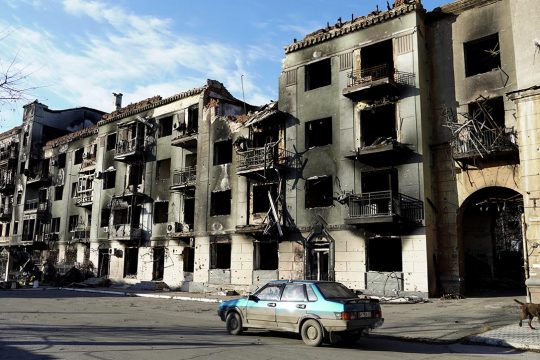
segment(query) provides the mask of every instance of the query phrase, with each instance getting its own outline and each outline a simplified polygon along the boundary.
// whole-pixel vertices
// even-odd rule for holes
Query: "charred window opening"
[[[124,253],[125,257],[124,268],[124,277],[133,277],[137,275],[138,269],[138,262],[139,248],[135,247],[130,247],[132,248],[125,248],[125,252]]]
[[[79,217],[77,216],[79,215],[72,215],[69,217],[68,224],[68,231],[73,232],[74,232],[78,224]]]
[[[186,129],[188,133],[196,133],[198,130],[198,105],[192,105],[194,106],[190,106],[187,110],[187,129]]]
[[[60,229],[60,218],[58,217],[56,218],[52,218],[51,221],[51,233],[59,233]]]
[[[106,140],[106,151],[110,151],[115,149],[116,145],[116,137],[117,139],[116,133],[111,133],[113,134],[108,134]]]
[[[488,72],[498,68],[501,66],[499,38],[497,33],[489,36],[465,43],[464,44],[465,69],[466,77]]]
[[[108,189],[113,188],[115,187],[116,171],[105,171],[103,174],[103,189]]]
[[[469,116],[473,119],[478,122],[485,122],[485,125],[489,128],[504,128],[505,122],[504,101],[502,97],[495,97],[497,98],[488,99],[481,101],[481,105],[477,102],[470,103],[468,106],[468,110]]]
[[[159,180],[166,180],[170,179],[171,167],[171,159],[169,158],[170,159],[166,159],[158,161],[157,160],[156,179]]]
[[[108,227],[109,225],[110,217],[111,213],[110,209],[105,208],[101,210],[100,222],[100,226],[103,227]]]
[[[367,249],[368,257],[367,261],[368,271],[393,272],[402,272],[402,246],[401,239],[397,238],[376,238],[374,239],[369,239]]]
[[[74,152],[74,165],[81,164],[83,159],[83,156],[84,148],[80,148]]]
[[[38,201],[41,203],[47,202],[48,200],[49,195],[48,194],[48,188],[42,188],[38,190]]]
[[[396,121],[396,108],[395,104],[382,106],[373,108],[369,110],[364,110],[360,112],[362,147],[367,146],[376,145],[388,140],[397,140]]]
[[[279,257],[278,256],[278,243],[274,241],[269,242],[254,242],[254,270],[277,270],[278,268]]]
[[[194,272],[194,267],[195,249],[192,247],[184,247],[182,254],[183,262],[183,271],[186,272]]]
[[[392,40],[387,40],[371,45],[362,48],[360,56],[361,60],[362,77],[370,76],[372,80],[376,80],[379,78],[389,77],[394,66],[393,55],[393,49]]]
[[[154,224],[162,223],[166,223],[168,220],[168,208],[169,202],[167,201],[158,201],[154,203]]]
[[[18,234],[19,222],[17,221],[14,222],[13,235],[17,235]]]
[[[227,140],[225,141],[219,141],[214,143],[214,153],[213,164],[218,165],[230,163],[232,162],[232,140]]]
[[[25,220],[23,221],[22,240],[25,241],[32,241],[34,236],[35,226],[35,219],[31,219],[29,220]]]
[[[72,182],[71,191],[71,197],[73,198],[77,197],[78,182],[74,182],[73,184]]]
[[[129,167],[129,177],[128,181],[129,181],[128,185],[132,185],[134,187],[133,191],[135,191],[142,182],[143,170],[143,165],[141,164],[131,164]]]
[[[381,191],[386,191],[390,190],[397,191],[398,184],[397,171],[396,169],[388,169],[388,170],[365,172],[361,173],[361,179],[362,193],[376,192]]]
[[[195,167],[197,164],[197,155],[196,153],[192,153],[190,154],[186,154],[185,159],[185,167]]]
[[[66,162],[66,154],[64,153],[58,155],[57,160],[58,168],[65,168]]]
[[[254,127],[250,128],[250,131],[253,144],[253,147],[257,148],[265,146],[265,144],[271,143],[277,141],[279,138],[279,126],[275,125],[274,126],[260,127],[262,128]]]
[[[190,225],[190,229],[193,229],[194,225],[195,211],[195,198],[191,197],[184,197],[183,210],[183,220],[184,224]]]
[[[229,215],[231,211],[231,193],[230,189],[225,191],[217,192],[211,192],[211,216]]]
[[[20,171],[19,171],[21,174],[24,173],[25,168],[26,166],[26,162],[24,161],[23,160],[20,164]]]
[[[305,123],[305,144],[306,148],[309,148],[331,144],[332,144],[332,117],[312,121]]]
[[[210,269],[230,269],[231,261],[231,244],[229,239],[212,239],[210,246]]]
[[[129,212],[127,208],[123,208],[119,209],[115,209],[112,211],[113,217],[113,224],[115,225],[124,224],[128,224]]]
[[[305,91],[307,91],[326,86],[331,84],[331,57],[323,60],[305,66]]]
[[[57,201],[62,200],[63,196],[63,186],[55,186],[55,195],[54,200]]]
[[[153,265],[152,280],[154,281],[163,280],[164,275],[165,253],[165,248],[163,247],[156,247],[152,249],[153,251]]]
[[[273,200],[277,197],[277,184],[266,184],[264,185],[253,185],[253,213],[263,213],[267,212],[270,208],[270,200],[268,196],[269,191]]]
[[[6,223],[5,235],[8,236],[10,235],[10,225],[12,225],[8,222],[9,223]]]
[[[317,177],[319,178],[309,179],[306,182],[306,189],[305,208],[327,207],[333,205],[333,187],[332,176]]]
[[[170,136],[172,133],[173,120],[173,116],[169,116],[167,117],[161,118],[159,121],[160,126],[159,131],[159,137],[163,137]]]

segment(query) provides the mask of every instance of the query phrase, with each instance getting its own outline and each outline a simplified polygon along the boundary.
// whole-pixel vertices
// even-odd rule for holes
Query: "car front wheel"
[[[303,324],[301,328],[301,337],[305,344],[312,346],[320,346],[323,340],[323,331],[320,324],[315,320],[309,319],[311,320],[306,320]]]
[[[242,325],[242,321],[240,315],[236,312],[232,312],[227,315],[226,320],[226,324],[227,332],[232,335],[239,335],[241,334],[243,330]]]

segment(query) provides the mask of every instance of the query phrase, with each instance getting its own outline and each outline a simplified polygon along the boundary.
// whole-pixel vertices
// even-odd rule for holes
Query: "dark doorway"
[[[156,281],[160,280],[159,281],[163,280],[164,275],[165,253],[165,249],[162,247],[155,247],[157,248],[153,248],[153,271],[152,280]]]
[[[136,277],[138,269],[138,262],[139,248],[137,247],[132,247],[130,248],[125,248],[124,267],[124,277]]]
[[[104,249],[99,249],[98,268],[98,276],[101,277],[105,277],[109,275],[110,254],[109,251],[110,249],[106,248]]]

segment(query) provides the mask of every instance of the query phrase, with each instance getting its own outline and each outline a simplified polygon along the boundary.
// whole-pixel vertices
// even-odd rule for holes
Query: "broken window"
[[[106,140],[106,151],[110,151],[115,149],[116,147],[116,133],[111,133],[113,134],[108,134]]]
[[[100,226],[103,227],[108,227],[109,225],[109,221],[111,212],[110,209],[106,208],[103,208],[101,211],[100,222]]]
[[[168,208],[169,202],[167,201],[156,201],[154,204],[154,224],[163,223],[169,222],[168,221]]]
[[[254,270],[274,270],[278,269],[279,258],[278,257],[278,241],[268,241],[264,242],[260,241],[258,242],[254,242]]]
[[[6,236],[9,236],[10,234],[10,225],[12,225],[8,222],[7,224],[6,222],[6,227],[5,232]]]
[[[78,183],[79,182],[74,182],[73,184],[72,182],[71,191],[71,197],[73,198],[77,197]]]
[[[214,143],[214,153],[213,164],[218,165],[230,163],[232,162],[232,140],[226,140],[224,141],[219,141]]]
[[[125,248],[124,255],[125,259],[124,264],[124,277],[133,277],[137,275],[138,267],[138,260],[139,248],[137,247],[128,247],[130,248]]]
[[[58,155],[57,159],[58,169],[65,168],[66,162],[66,154],[64,153]]]
[[[225,191],[217,192],[211,192],[211,216],[229,215],[231,211],[231,193],[230,189]]]
[[[231,261],[231,244],[230,239],[226,238],[212,238],[210,245],[210,269],[230,269]]]
[[[187,110],[187,133],[196,133],[198,130],[198,105],[191,105]]]
[[[26,166],[26,162],[24,161],[23,160],[20,164],[20,172],[21,174],[24,173],[25,168]]]
[[[318,61],[305,66],[305,91],[312,90],[321,87],[326,86],[331,84],[331,57],[323,60]]]
[[[362,193],[376,192],[381,191],[386,191],[390,190],[397,191],[398,186],[397,169],[389,169],[387,170],[364,172],[362,172],[361,177],[361,181]]]
[[[115,170],[113,171],[107,171],[103,172],[103,189],[107,189],[114,188],[115,186],[116,171]]]
[[[159,137],[171,136],[172,132],[173,116],[168,116],[163,118],[159,119],[159,126],[160,124],[159,131]]]
[[[183,262],[183,271],[186,272],[194,272],[194,262],[195,252],[193,247],[184,247],[182,254]]]
[[[305,199],[305,208],[311,208],[333,206],[333,187],[332,176],[324,176],[306,180]]]
[[[79,217],[77,216],[79,215],[73,215],[69,217],[68,226],[68,231],[73,232],[74,232],[78,224]]]
[[[159,280],[163,280],[164,273],[165,253],[165,248],[163,247],[156,247],[152,249],[153,251],[153,265],[152,280],[155,281]]]
[[[402,244],[400,238],[373,238],[368,239],[367,250],[367,261],[368,271],[395,272],[402,272]]]
[[[51,219],[51,233],[58,233],[60,230],[60,218],[58,217]]]
[[[15,221],[14,224],[13,235],[17,235],[18,233],[19,222],[17,221]]]
[[[84,148],[80,148],[74,152],[74,165],[81,164],[83,159],[83,156]]]
[[[375,107],[368,110],[364,110],[360,112],[361,130],[361,143],[362,147],[382,144],[389,141],[397,140],[396,121],[396,104],[390,104],[383,106]]]
[[[35,224],[35,219],[31,219],[29,220],[25,220],[23,221],[23,225],[22,240],[25,241],[31,241],[33,240]]]
[[[156,168],[157,166],[156,173],[156,179],[159,180],[167,180],[170,178],[171,168],[171,158],[157,161]]]
[[[63,186],[56,186],[55,189],[55,197],[54,199],[55,201],[62,200],[63,196]]]
[[[128,218],[129,213],[127,208],[122,208],[120,209],[115,209],[112,211],[113,217],[113,224],[115,225],[124,224],[128,224]]]
[[[393,73],[394,62],[393,61],[393,44],[392,40],[386,40],[362,48],[360,53],[361,65],[361,74],[359,74],[363,81],[372,81],[384,78],[390,77]]]
[[[142,183],[143,169],[143,165],[141,164],[132,164],[130,165],[129,166],[129,174],[128,185],[132,185],[134,188],[133,192],[134,190],[135,192],[138,187],[138,185]]]
[[[500,67],[501,66],[500,49],[498,33],[465,43],[464,44],[465,72],[467,77],[491,71]]]
[[[270,192],[272,199],[275,199],[277,196],[277,184],[266,184],[264,185],[253,185],[253,213],[262,213],[267,212],[270,208],[270,201],[268,193]]]
[[[505,122],[504,101],[502,97],[497,97],[495,98],[481,100],[468,104],[468,111],[470,118],[482,124],[489,129],[493,129],[497,127],[504,128]]]
[[[262,127],[264,128],[252,127],[250,129],[250,135],[252,139],[253,147],[258,148],[263,147],[267,144],[277,141],[279,138],[279,125],[275,124],[271,124],[273,125]]]
[[[332,117],[306,122],[305,125],[305,144],[306,148],[321,146],[332,144]]]
[[[195,210],[195,198],[191,197],[184,197],[183,212],[183,216],[184,214],[183,220],[184,224],[190,225],[190,229],[193,229],[194,224]]]

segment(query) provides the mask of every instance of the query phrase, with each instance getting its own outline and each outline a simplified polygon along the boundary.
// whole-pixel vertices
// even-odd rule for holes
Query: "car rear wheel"
[[[310,319],[305,321],[302,325],[301,330],[301,337],[305,344],[312,346],[320,346],[323,340],[323,332],[321,327],[319,323],[315,320]]]
[[[232,335],[239,335],[241,334],[243,330],[242,325],[242,321],[240,315],[236,312],[232,312],[227,315],[226,320],[226,324],[227,332]]]

